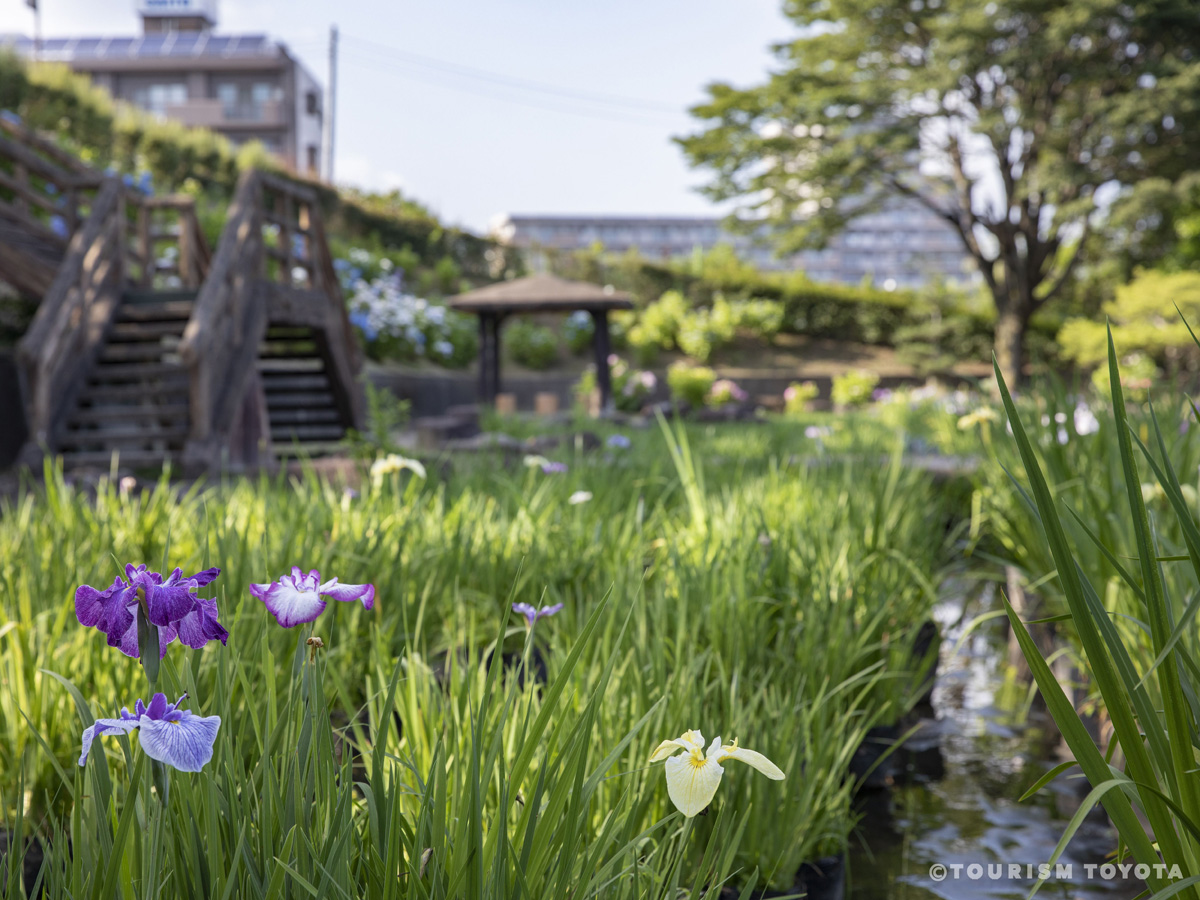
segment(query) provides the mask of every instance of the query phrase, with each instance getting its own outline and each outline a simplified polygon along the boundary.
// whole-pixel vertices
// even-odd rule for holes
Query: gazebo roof
[[[531,276],[495,284],[453,296],[447,301],[450,307],[459,311],[477,313],[491,312],[495,313],[630,309],[634,306],[628,293],[586,282],[571,281],[546,274],[537,274]]]

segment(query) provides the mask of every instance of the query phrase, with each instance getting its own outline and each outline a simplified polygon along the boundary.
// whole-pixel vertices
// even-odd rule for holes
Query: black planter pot
[[[36,838],[31,837],[25,839],[23,848],[12,848],[13,834],[0,828],[0,869],[6,868],[8,852],[24,852],[22,863],[22,877],[25,893],[29,896],[34,896],[33,890],[44,861],[45,849],[40,841]]]
[[[940,659],[941,635],[937,624],[931,620],[926,620],[919,628],[914,638],[911,654],[912,663],[917,666],[927,663],[929,668],[923,673],[923,677],[915,692],[920,697],[915,705],[918,709],[933,711],[933,692],[937,676]]]
[[[807,900],[845,900],[845,858],[844,853],[803,863],[797,873],[793,887],[787,890],[765,889],[749,894],[749,900],[767,900],[804,895]],[[719,900],[739,900],[742,890],[730,884],[722,888]]]
[[[835,856],[825,857],[812,862],[802,863],[797,876],[797,891],[802,891],[808,900],[844,900],[846,867],[844,853]]]
[[[859,784],[860,789],[877,790],[886,788],[894,782],[898,772],[895,754],[892,750],[901,733],[899,724],[876,726],[868,731],[863,741],[852,757],[849,768],[850,777]]]

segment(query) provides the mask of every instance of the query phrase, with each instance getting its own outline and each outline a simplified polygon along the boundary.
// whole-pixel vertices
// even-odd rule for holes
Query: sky
[[[689,167],[671,138],[698,128],[686,108],[704,98],[704,86],[716,80],[746,86],[763,80],[773,63],[770,46],[794,34],[776,0],[427,0],[218,0],[218,33],[266,33],[285,43],[323,83],[327,80],[329,28],[335,23],[340,29],[335,181],[376,190],[399,189],[450,222],[483,232],[499,213],[716,214],[724,212],[695,191],[706,175]],[[130,35],[141,30],[134,0],[41,0],[43,36]],[[33,33],[33,16],[23,0],[0,0],[0,32]]]

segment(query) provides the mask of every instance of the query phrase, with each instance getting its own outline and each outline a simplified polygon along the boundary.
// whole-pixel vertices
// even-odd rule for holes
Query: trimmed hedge
[[[661,262],[647,260],[633,253],[614,257],[591,251],[551,254],[551,269],[558,275],[605,284],[630,292],[639,308],[644,308],[668,291],[679,291],[692,306],[710,307],[718,295],[731,299],[766,299],[779,301],[784,307],[783,331],[815,337],[887,346],[902,344],[906,332],[926,325],[935,317],[954,319],[953,340],[964,348],[992,347],[995,312],[937,308],[931,301],[912,291],[889,292],[871,287],[814,282],[800,271],[784,272],[762,271],[736,260],[728,248],[719,248],[693,260]],[[1054,316],[1035,315],[1030,331],[1030,352],[1050,352],[1060,323]],[[965,356],[949,346],[952,355]]]

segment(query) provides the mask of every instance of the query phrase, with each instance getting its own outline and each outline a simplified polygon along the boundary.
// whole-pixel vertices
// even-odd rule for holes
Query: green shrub
[[[851,408],[864,406],[871,401],[873,392],[879,382],[879,376],[875,373],[863,370],[853,370],[833,378],[831,399],[837,407]]]
[[[534,370],[544,370],[553,366],[558,358],[558,340],[550,329],[520,318],[505,329],[504,339],[507,344],[510,358],[519,364]]]
[[[642,311],[628,331],[628,343],[642,363],[648,363],[659,350],[673,350],[679,347],[678,341],[679,333],[689,313],[689,307],[682,294],[676,291],[668,291]]]
[[[681,361],[672,364],[668,370],[667,381],[672,398],[678,401],[683,401],[694,407],[704,406],[716,379],[715,370],[705,366],[696,366]]]
[[[1122,358],[1120,365],[1121,384],[1123,392],[1132,399],[1141,401],[1147,398],[1158,374],[1158,368],[1153,360],[1143,352],[1135,351]],[[1099,366],[1092,372],[1091,382],[1101,395],[1111,400],[1112,396],[1111,383],[1107,366]]]
[[[758,298],[747,301],[741,304],[740,326],[745,330],[769,343],[773,340],[782,327],[784,315],[783,305],[779,301]]]
[[[1112,325],[1114,342],[1127,354],[1140,352],[1167,370],[1196,369],[1200,356],[1180,312],[1187,321],[1200,321],[1200,271],[1167,272],[1150,270],[1139,272],[1131,282],[1116,289],[1116,299],[1103,307],[1104,314]],[[1062,327],[1059,338],[1064,356],[1083,366],[1096,366],[1107,359],[1107,329],[1104,320],[1070,319]]]
[[[591,315],[584,311],[577,311],[572,313],[566,318],[564,326],[564,337],[570,351],[575,355],[582,355],[591,348],[595,332],[595,325]]]
[[[817,398],[819,391],[816,384],[810,380],[800,383],[794,382],[788,386],[784,393],[785,412],[790,415],[802,413],[808,410],[810,404]]]

